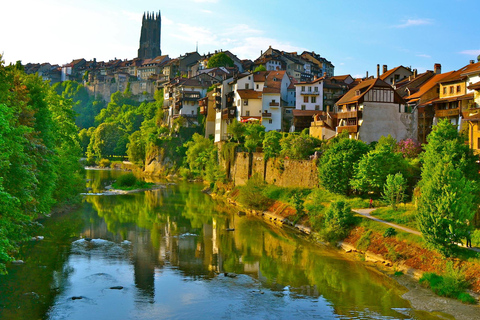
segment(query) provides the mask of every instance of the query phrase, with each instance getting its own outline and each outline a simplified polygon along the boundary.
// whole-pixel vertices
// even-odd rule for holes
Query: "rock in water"
[[[112,286],[114,287],[110,287],[110,289],[115,290],[122,290],[123,288],[123,286]]]

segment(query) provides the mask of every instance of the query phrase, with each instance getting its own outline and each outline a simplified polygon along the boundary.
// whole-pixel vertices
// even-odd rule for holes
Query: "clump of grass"
[[[357,249],[361,250],[362,251],[366,251],[368,248],[371,242],[370,235],[371,237],[372,231],[370,230],[366,232],[365,232],[360,238],[357,243]]]
[[[399,277],[397,276],[402,276],[404,273],[401,271],[395,271],[394,274],[394,276]]]
[[[390,227],[386,229],[383,235],[383,237],[391,237],[396,235],[397,233],[397,232],[394,228]]]
[[[464,291],[470,286],[465,279],[465,274],[463,269],[454,267],[452,261],[447,262],[446,271],[444,275],[439,275],[435,273],[425,273],[419,280],[420,284],[424,285],[431,288],[433,292],[440,296],[455,298],[465,303],[475,304],[476,300],[469,294]]]
[[[143,189],[151,187],[155,183],[148,183],[144,181],[140,180],[132,173],[128,173],[120,176],[112,185],[113,188],[122,190],[126,190]]]

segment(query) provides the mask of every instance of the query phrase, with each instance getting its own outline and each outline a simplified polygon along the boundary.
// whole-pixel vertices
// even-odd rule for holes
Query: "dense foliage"
[[[226,53],[222,52],[219,52],[215,54],[208,60],[207,67],[207,68],[226,67],[232,67],[234,66],[234,62]]]
[[[478,209],[479,198],[478,193],[478,174],[476,162],[477,157],[473,155],[472,151],[465,142],[465,137],[459,133],[453,125],[447,121],[441,121],[427,138],[428,142],[425,148],[425,152],[422,157],[422,179],[419,184],[420,194],[418,201],[418,210],[417,219],[419,227],[426,241],[447,256],[453,254],[457,243],[464,240],[469,230],[469,224]]]
[[[33,225],[32,221],[40,215],[48,214],[53,206],[57,203],[74,200],[82,185],[79,160],[81,153],[72,107],[72,102],[61,97],[46,83],[38,76],[25,74],[21,68],[7,67],[0,60],[0,273],[5,272],[5,263],[10,260],[18,242],[26,239]]]

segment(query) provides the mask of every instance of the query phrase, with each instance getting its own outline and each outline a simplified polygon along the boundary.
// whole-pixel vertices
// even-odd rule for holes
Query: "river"
[[[273,226],[255,217],[236,215],[234,210],[202,193],[202,184],[179,182],[157,190],[121,195],[86,195],[79,210],[53,216],[43,221],[42,240],[28,242],[21,249],[19,258],[26,262],[22,265],[10,265],[7,276],[0,276],[0,319],[293,319],[433,319],[432,315],[412,309],[408,301],[400,296],[406,291],[393,280],[359,262],[347,260],[336,251],[308,241],[295,232]],[[112,171],[87,170],[87,186],[91,193],[100,193],[122,172]]]

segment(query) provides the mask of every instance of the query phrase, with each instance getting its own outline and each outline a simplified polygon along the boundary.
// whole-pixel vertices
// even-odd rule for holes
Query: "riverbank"
[[[415,309],[433,313],[444,319],[476,319],[480,313],[480,307],[476,305],[468,305],[454,299],[438,296],[429,289],[419,284],[419,278],[426,272],[433,272],[442,273],[445,263],[445,259],[435,252],[412,244],[405,240],[398,240],[394,237],[385,238],[377,232],[367,230],[363,227],[355,227],[350,233],[339,245],[343,256],[348,260],[362,261],[368,266],[395,280],[407,290],[403,298],[409,301]],[[219,197],[223,199],[230,205],[236,208],[238,215],[246,214],[258,217],[279,227],[286,227],[300,232],[310,237],[313,241],[318,242],[315,231],[309,226],[298,223],[294,224],[292,216],[296,215],[295,209],[278,201],[274,202],[265,212],[246,208],[237,201],[238,191],[236,190],[229,194],[223,195],[210,194],[214,197]],[[457,267],[464,268],[467,278],[472,285],[472,290],[468,291],[478,302],[480,295],[480,280],[476,276],[480,270],[480,266],[476,263],[471,263],[467,261],[456,260]],[[371,232],[369,244],[362,250],[358,249],[360,238],[368,232]]]

